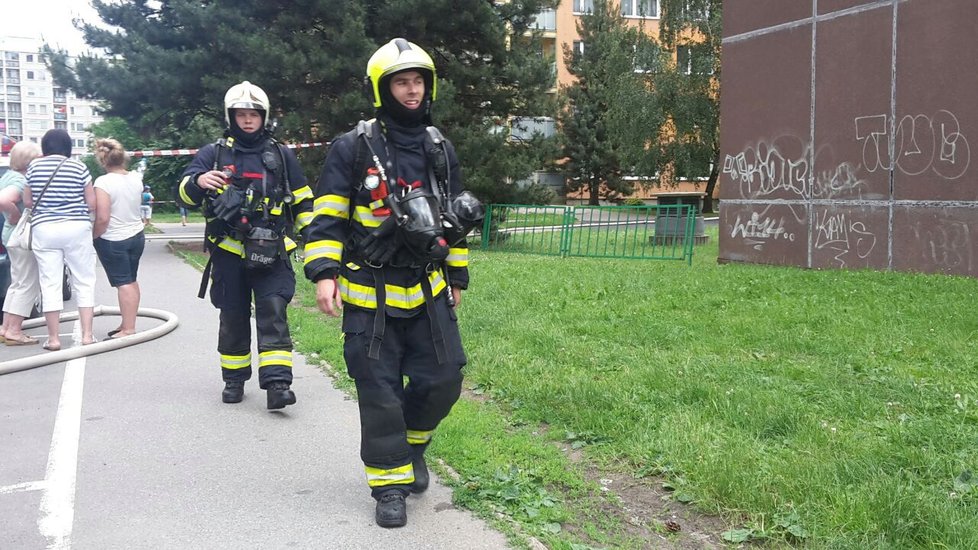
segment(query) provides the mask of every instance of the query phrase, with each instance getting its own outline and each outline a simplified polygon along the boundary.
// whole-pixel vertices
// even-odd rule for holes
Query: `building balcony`
[[[532,28],[545,31],[556,32],[556,14],[554,9],[546,9],[535,15],[535,20]]]
[[[63,113],[56,113],[58,112],[54,113],[53,118],[56,121],[67,121],[67,115]]]

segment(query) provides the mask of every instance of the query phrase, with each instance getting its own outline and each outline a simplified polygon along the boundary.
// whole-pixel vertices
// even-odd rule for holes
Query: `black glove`
[[[393,256],[397,249],[397,241],[395,231],[397,226],[396,220],[393,216],[389,216],[373,231],[364,238],[360,244],[360,252],[363,258],[371,265],[378,266],[387,263]]]
[[[241,215],[242,208],[246,206],[247,199],[244,190],[232,185],[227,187],[222,193],[212,200],[212,207],[214,215],[228,223],[232,224],[236,222]]]

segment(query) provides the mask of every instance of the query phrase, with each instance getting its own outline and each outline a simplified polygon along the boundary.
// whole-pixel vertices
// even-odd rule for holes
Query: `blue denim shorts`
[[[136,282],[139,261],[144,250],[145,242],[145,235],[141,232],[136,235],[121,241],[110,241],[100,238],[94,240],[95,249],[111,286],[116,287]]]

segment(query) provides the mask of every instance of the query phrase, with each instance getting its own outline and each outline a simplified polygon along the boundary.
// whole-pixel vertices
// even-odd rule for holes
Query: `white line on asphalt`
[[[33,482],[27,482],[1,487],[0,488],[0,495],[5,494],[10,494],[20,492],[26,492],[46,489],[46,481],[35,481]]]
[[[40,534],[48,539],[48,549],[69,549],[73,522],[78,449],[79,445],[81,412],[86,358],[82,357],[67,362],[52,438],[40,507],[40,516],[38,523]]]

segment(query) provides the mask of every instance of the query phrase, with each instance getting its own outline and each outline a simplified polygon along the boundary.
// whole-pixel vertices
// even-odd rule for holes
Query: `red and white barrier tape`
[[[193,155],[197,153],[198,149],[174,149],[170,150],[146,150],[128,151],[129,155],[133,157],[147,157],[178,156]],[[290,144],[286,144],[287,147],[293,149],[301,149],[317,147],[328,146],[330,142],[311,142],[313,143]]]

